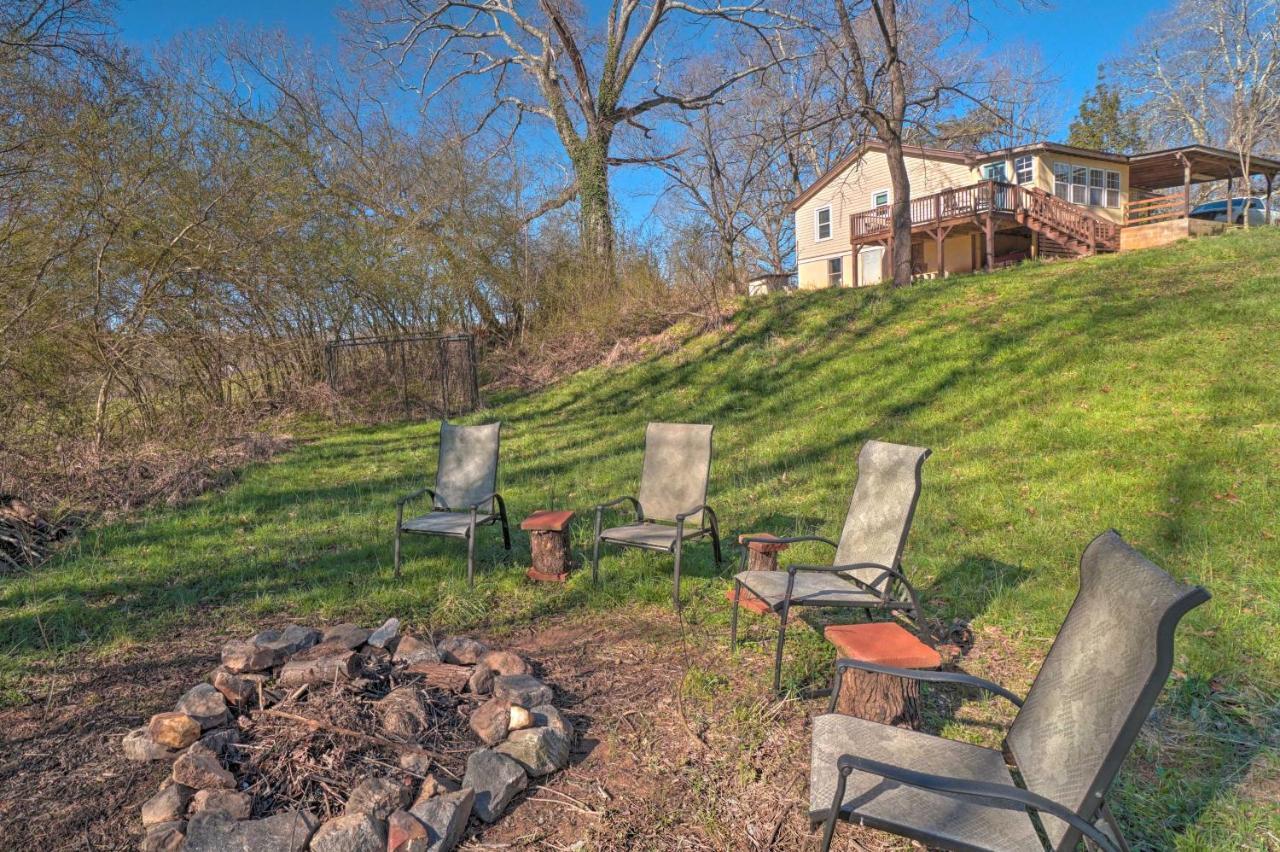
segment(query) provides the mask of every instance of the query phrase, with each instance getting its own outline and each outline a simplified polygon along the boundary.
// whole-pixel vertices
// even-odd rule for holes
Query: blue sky
[[[1051,74],[1060,80],[1063,124],[1058,135],[1065,136],[1067,122],[1074,115],[1082,95],[1094,84],[1098,65],[1122,53],[1128,43],[1136,39],[1142,22],[1153,12],[1169,6],[1173,0],[1083,0],[1046,4],[1030,0],[1024,5],[1013,0],[975,0],[974,9],[983,26],[972,35],[989,43],[992,48],[1020,43],[1037,44]],[[117,20],[122,38],[143,51],[157,42],[164,42],[186,30],[226,23],[253,27],[278,28],[321,49],[336,47],[342,26],[335,12],[345,4],[336,0],[185,0],[119,0]],[[645,228],[661,182],[650,170],[635,168],[615,171],[614,194],[633,227]]]

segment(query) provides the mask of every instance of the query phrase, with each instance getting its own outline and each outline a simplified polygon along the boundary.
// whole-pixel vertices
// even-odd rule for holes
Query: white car
[[[1232,219],[1235,224],[1244,224],[1246,211],[1250,226],[1267,224],[1266,211],[1264,199],[1255,197],[1247,198],[1231,198],[1231,211]],[[1191,210],[1190,217],[1210,221],[1227,222],[1227,200],[1219,200],[1198,205]],[[1280,224],[1280,211],[1273,208],[1271,218],[1272,224]]]

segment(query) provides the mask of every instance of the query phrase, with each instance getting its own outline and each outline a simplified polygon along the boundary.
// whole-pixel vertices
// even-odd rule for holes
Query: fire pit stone
[[[291,624],[223,644],[221,665],[180,697],[175,712],[156,714],[147,725],[127,732],[121,741],[125,758],[136,761],[173,760],[170,777],[142,807],[143,850],[207,851],[251,848],[268,852],[409,852],[419,849],[447,852],[460,842],[473,815],[486,824],[497,820],[533,777],[549,774],[567,766],[574,728],[553,705],[554,694],[522,656],[458,635],[439,641],[402,632],[400,620],[390,617],[375,630],[344,623],[323,631]]]

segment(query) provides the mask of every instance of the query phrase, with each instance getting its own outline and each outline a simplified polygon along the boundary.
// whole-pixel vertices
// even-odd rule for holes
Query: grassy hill
[[[719,332],[688,334],[675,349],[626,368],[589,370],[539,394],[503,399],[470,420],[503,420],[502,489],[516,518],[539,506],[586,508],[636,488],[646,420],[704,421],[716,425],[711,500],[728,532],[838,532],[852,487],[858,448],[871,437],[933,448],[905,562],[932,616],[965,619],[1009,643],[1028,678],[1073,599],[1079,553],[1094,535],[1112,526],[1178,578],[1208,586],[1214,601],[1189,616],[1180,632],[1176,673],[1123,781],[1117,810],[1147,847],[1276,848],[1280,825],[1275,799],[1280,779],[1280,228],[1125,255],[1019,268],[987,276],[920,283],[910,288],[779,295],[749,302]],[[69,652],[108,650],[193,620],[227,631],[270,614],[360,618],[394,613],[428,625],[502,630],[554,613],[665,604],[671,563],[639,552],[608,552],[598,589],[582,571],[563,587],[533,586],[523,580],[527,540],[505,562],[497,533],[482,534],[480,579],[474,593],[464,586],[464,550],[458,542],[409,540],[404,581],[390,578],[390,533],[396,496],[418,486],[434,467],[436,426],[429,423],[334,430],[315,423],[301,448],[180,510],[162,510],[89,532],[64,556],[32,575],[0,579],[0,645],[11,649],[1,674],[9,704],[33,700],[27,674]],[[686,618],[692,623],[727,624],[724,571],[715,572],[706,546],[693,546],[688,563]],[[792,687],[825,677],[830,654],[817,637],[801,638],[787,672]],[[587,554],[591,513],[581,511],[574,541]],[[830,558],[799,549],[788,556]]]

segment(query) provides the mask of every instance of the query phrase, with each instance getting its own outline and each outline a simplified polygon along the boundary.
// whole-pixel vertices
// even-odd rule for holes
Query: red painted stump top
[[[829,625],[824,630],[824,637],[837,648],[839,656],[876,664],[900,668],[921,669],[939,668],[942,661],[938,652],[921,641],[897,623],[889,622],[879,622],[849,625]]]
[[[527,531],[562,531],[567,528],[575,513],[570,510],[540,510],[526,517],[520,524],[521,529]]]
[[[776,540],[778,537],[768,533],[758,533],[756,534],[740,534],[739,539],[740,544],[746,543],[747,549],[760,553],[774,553],[783,551],[789,546],[787,543],[778,541],[752,541],[747,544],[747,539],[765,539]]]

